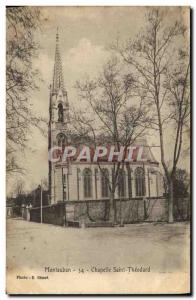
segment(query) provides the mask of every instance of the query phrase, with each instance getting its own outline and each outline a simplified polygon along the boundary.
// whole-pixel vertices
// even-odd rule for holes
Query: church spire
[[[59,44],[59,37],[58,28],[57,26],[56,41],[55,59],[54,68],[53,79],[52,92],[53,93],[58,93],[59,89],[61,89],[64,95],[65,93],[66,95],[66,91],[64,86],[64,82],[62,68],[62,64],[60,55]]]

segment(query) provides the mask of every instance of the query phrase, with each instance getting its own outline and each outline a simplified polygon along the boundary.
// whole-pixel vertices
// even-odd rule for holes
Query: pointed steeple
[[[58,93],[60,89],[61,89],[64,95],[66,94],[66,90],[65,89],[63,76],[62,65],[60,54],[59,45],[59,37],[58,28],[57,26],[56,41],[55,59],[54,67],[53,80],[52,89],[52,93]]]

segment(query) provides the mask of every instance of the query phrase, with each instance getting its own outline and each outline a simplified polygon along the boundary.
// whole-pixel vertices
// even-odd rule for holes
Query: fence
[[[70,201],[62,202],[48,206],[44,206],[42,209],[42,219],[43,223],[48,223],[62,226],[69,222],[82,222],[86,223],[93,222],[104,222],[109,220],[109,199],[103,200],[97,200],[75,201]],[[144,198],[123,199],[116,199],[117,216],[117,220],[119,223],[122,222],[126,224],[138,222],[149,221],[167,221],[167,203],[166,199],[162,197],[156,198],[150,198],[142,199]],[[41,211],[40,207],[38,208],[30,208],[30,221],[41,222]]]
[[[52,205],[48,206],[44,206],[42,209],[42,222],[45,223],[63,226],[65,222],[65,207],[64,203],[59,203]],[[30,211],[30,221],[39,222],[41,222],[41,208],[39,207],[37,208],[31,208]]]

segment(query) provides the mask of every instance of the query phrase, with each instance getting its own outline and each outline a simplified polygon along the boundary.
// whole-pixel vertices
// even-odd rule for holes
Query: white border
[[[161,1],[153,0],[147,1],[149,0],[112,0],[93,0],[95,1],[89,0],[59,0],[55,1],[41,0],[31,0],[27,1],[15,0],[16,1],[11,0],[7,0],[5,5],[32,5],[45,6],[43,5],[50,6],[56,6],[60,5],[65,6],[73,6],[77,5],[84,6],[130,6],[128,5],[135,6],[189,6],[193,6],[194,4],[194,0],[177,0],[179,1],[173,0],[167,0]],[[2,1],[5,2],[5,0]]]

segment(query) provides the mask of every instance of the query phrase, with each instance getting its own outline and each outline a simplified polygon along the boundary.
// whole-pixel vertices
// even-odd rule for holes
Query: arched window
[[[58,106],[58,122],[64,122],[64,116],[63,107],[62,103],[59,103]]]
[[[89,198],[92,197],[92,172],[89,168],[85,168],[87,169],[84,169],[83,173],[83,177],[84,191],[84,196],[85,198]]]
[[[124,170],[120,169],[119,171],[118,178],[118,193],[119,197],[125,197],[126,195],[126,175]]]
[[[63,200],[66,200],[67,194],[66,196],[67,192],[66,194],[67,187],[67,183],[66,176],[67,178],[66,174],[63,174]]]
[[[106,169],[102,169],[101,172],[101,189],[102,197],[104,198],[108,198],[109,196],[109,171]]]
[[[59,148],[60,146],[63,150],[65,148],[65,144],[66,138],[64,134],[63,133],[59,133],[57,136],[57,144]]]
[[[135,186],[136,196],[144,196],[145,194],[145,182],[144,169],[140,167],[138,167],[137,169],[136,167],[135,174]]]

